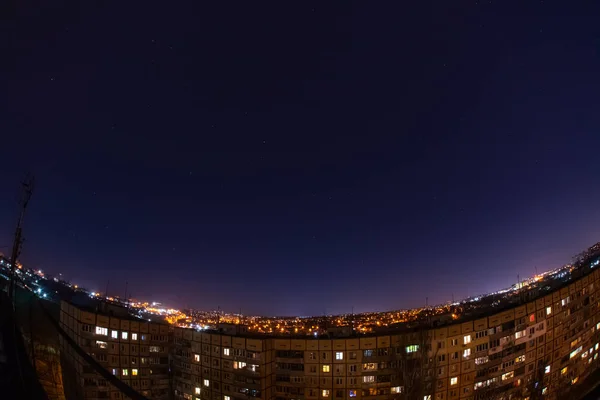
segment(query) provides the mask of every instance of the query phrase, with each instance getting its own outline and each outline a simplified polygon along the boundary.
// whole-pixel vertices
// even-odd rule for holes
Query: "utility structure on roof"
[[[32,194],[33,193],[34,177],[28,174],[21,184],[21,193],[19,203],[21,207],[19,217],[17,223],[11,257],[11,267],[9,297],[14,304],[15,277],[16,263],[21,251],[22,239],[22,225],[26,209]]]

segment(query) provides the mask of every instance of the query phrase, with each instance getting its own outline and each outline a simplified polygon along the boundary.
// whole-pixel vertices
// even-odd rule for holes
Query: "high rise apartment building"
[[[558,289],[521,305],[469,320],[464,320],[439,327],[390,332],[383,334],[342,338],[300,338],[191,330],[109,316],[82,310],[63,302],[60,322],[84,349],[116,376],[151,399],[222,400],[389,400],[415,399],[419,400],[548,399],[576,398],[576,392],[588,375],[598,368],[600,333],[600,270],[587,268],[587,272]],[[101,379],[65,345],[63,357],[75,362],[74,367],[83,399],[121,398],[119,392]]]
[[[250,400],[254,398],[284,400],[360,400],[415,399],[419,400],[534,399],[555,399],[572,398],[579,384],[597,367],[600,337],[600,280],[600,271],[593,271],[565,287],[523,305],[477,319],[432,329],[423,329],[391,334],[335,339],[234,336],[174,328],[173,387],[176,399],[227,400]]]

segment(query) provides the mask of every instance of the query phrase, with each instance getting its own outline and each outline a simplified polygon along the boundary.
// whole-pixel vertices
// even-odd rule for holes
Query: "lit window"
[[[135,340],[133,341],[137,340],[137,335],[138,337],[137,333],[132,333],[132,340]]]
[[[118,338],[118,331],[114,330],[112,330],[111,333],[111,338],[116,339]]]
[[[423,400],[431,400],[431,395],[425,395],[423,398]]]
[[[128,339],[128,332],[123,331],[122,334],[122,339],[124,340]]]
[[[535,322],[535,315],[533,314],[531,314],[529,318],[530,323],[531,322]]]
[[[546,307],[546,313],[547,315],[551,315],[552,311],[552,309],[549,305],[549,307]]]
[[[463,351],[463,358],[468,358],[471,354],[471,350],[472,349],[468,348]]]
[[[160,352],[160,347],[158,346],[149,346],[149,352]]]
[[[401,386],[391,387],[391,393],[395,394],[399,394],[403,392],[403,387]]]
[[[466,345],[471,343],[471,335],[467,335],[463,337],[463,343]]]
[[[525,360],[525,355],[520,355],[522,356],[518,356],[515,360],[515,363],[524,362]]]
[[[573,385],[577,383],[578,381],[578,377],[575,377],[575,378],[571,380],[571,384]]]
[[[246,363],[244,362],[239,361],[241,362],[234,361],[233,365],[234,367],[234,369],[241,369],[245,367],[246,367]]]
[[[325,397],[329,397],[329,390],[325,389],[323,390],[322,391],[322,396]]]
[[[349,390],[349,397],[356,397],[357,395],[357,391],[355,390]]]
[[[196,387],[195,390],[195,394],[199,395],[200,393],[201,395],[201,389],[200,387]]]
[[[488,362],[489,361],[489,357],[487,356],[482,356],[484,357],[479,357],[475,359],[475,364],[478,365],[484,364]]]
[[[450,380],[450,385],[456,385],[458,382],[458,377],[452,377]]]
[[[112,370],[112,374],[116,376],[118,372],[117,369],[113,368]]]
[[[224,398],[224,400],[231,400],[230,396],[225,395]]]
[[[375,382],[375,376],[363,376],[363,383],[371,383]]]
[[[368,371],[373,370],[377,370],[377,363],[364,363],[363,366],[363,370]]]
[[[96,344],[98,348],[105,349],[107,348],[107,342],[101,341],[96,341]]]
[[[547,387],[544,387],[542,390],[542,395],[546,395],[547,391]]]
[[[330,372],[330,365],[323,365],[322,368],[322,372]]]
[[[418,351],[419,349],[419,345],[411,345],[406,347],[406,352],[409,353],[413,353]]]
[[[509,372],[504,374],[502,374],[502,379],[503,381],[506,380],[510,379],[514,377],[514,371]]]
[[[194,361],[199,362],[200,362],[200,355],[198,354],[194,354]]]
[[[231,355],[230,354],[230,349],[228,348],[223,348],[223,354],[227,356]]]
[[[128,369],[122,369],[122,374],[123,376],[127,376],[128,374]]]
[[[564,375],[567,373],[568,369],[568,367],[565,367],[561,369],[561,374]]]
[[[598,350],[599,346],[599,345],[597,342],[594,347],[594,350]]]
[[[137,376],[138,374],[138,369],[132,369],[132,376]]]
[[[334,359],[338,360],[342,360],[344,359],[343,355],[344,356],[343,352],[336,352],[336,358]]]
[[[210,383],[208,379],[205,379],[203,380],[204,386],[209,387],[209,383]]]
[[[106,328],[101,327],[97,326],[96,329],[96,334],[101,335],[107,336],[108,334],[108,329]]]

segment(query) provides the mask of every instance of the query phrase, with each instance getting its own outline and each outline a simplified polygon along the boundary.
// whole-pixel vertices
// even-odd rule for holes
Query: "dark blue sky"
[[[0,198],[0,245],[10,245],[17,212],[14,193],[25,170],[36,174],[37,185],[26,220],[22,261],[101,291],[109,278],[111,294],[124,295],[126,280],[134,296],[176,305],[270,314],[313,314],[392,309],[446,301],[510,285],[522,276],[567,263],[572,255],[600,239],[600,23],[599,2],[434,2],[288,3],[269,6],[246,2],[218,6],[200,2],[66,2],[43,6],[22,6],[4,11],[0,86],[1,180],[5,195]]]

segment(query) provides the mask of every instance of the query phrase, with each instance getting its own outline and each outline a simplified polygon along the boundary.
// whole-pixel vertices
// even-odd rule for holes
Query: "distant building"
[[[244,335],[248,333],[248,326],[239,324],[225,323],[219,323],[217,327],[219,332],[220,332],[227,335]]]
[[[341,326],[337,327],[328,327],[326,331],[329,336],[334,337],[348,337],[352,335],[353,331],[352,327],[350,326]]]

